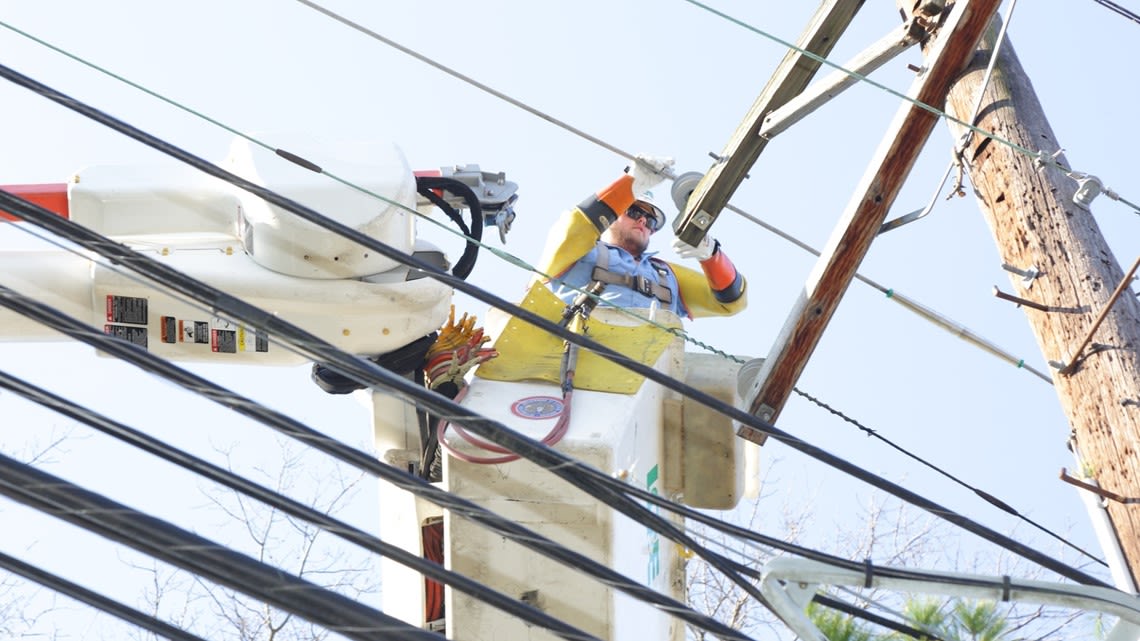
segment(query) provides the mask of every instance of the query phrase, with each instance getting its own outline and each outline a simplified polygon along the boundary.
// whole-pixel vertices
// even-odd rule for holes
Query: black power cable
[[[557,120],[471,78],[458,73],[359,24],[307,0],[299,0],[305,5],[348,27],[396,49],[420,61],[536,116],[600,146],[620,156],[633,159],[631,154],[606,143],[567,124]],[[1108,566],[1105,561],[1040,524],[1023,515],[995,497],[977,488],[967,486],[981,498],[1103,566]],[[742,215],[800,248],[818,256],[819,252],[796,239],[758,220],[738,211]],[[865,430],[858,422],[799,389],[793,388],[794,392],[831,413]],[[1100,4],[1139,24],[1140,16],[1109,0],[1093,0]],[[957,482],[962,483],[951,475],[888,441],[888,443],[905,454]],[[890,290],[856,274],[857,278],[888,295],[893,295]],[[1031,368],[1026,368],[1048,382],[1048,378]]]
[[[379,35],[326,10],[312,3],[301,2],[352,28],[359,30],[422,61],[439,68],[465,82],[469,83],[547,120],[554,122],[568,131],[581,135],[622,156],[632,157],[627,153],[617,149],[562,123],[555,122],[548,116],[532,109],[500,93],[452,71]],[[1104,566],[1106,562],[1047,528],[1019,513],[995,497],[979,489],[968,486],[951,475],[888,441],[888,443],[905,454],[971,489],[984,500],[999,508]],[[856,421],[799,389],[793,387],[793,391],[835,415],[874,435],[872,430],[868,430]],[[291,153],[277,149],[277,154],[299,165],[318,173],[324,173],[322,168]],[[1140,18],[1117,4],[1106,0],[1093,0],[1139,23]],[[802,248],[818,255],[815,250],[761,222],[760,224]],[[459,214],[444,208],[448,216],[457,223],[465,235],[469,233]],[[890,296],[890,291],[869,281],[862,279]]]
[[[811,395],[793,387],[794,392],[860,430],[870,437],[874,437],[895,450],[961,486],[972,491],[975,495],[999,509],[1021,520],[1063,544],[1068,546],[1102,566],[1108,567],[1107,562],[1088,551],[1024,515],[1008,504],[982,489],[972,485],[906,449],[856,420],[847,416]]]
[[[259,421],[309,446],[473,521],[517,543],[595,578],[604,584],[650,604],[693,625],[727,639],[747,641],[748,637],[674,599],[636,582],[586,556],[570,550],[535,532],[478,505],[435,486],[421,478],[382,462],[364,452],[327,437],[289,417],[246,398],[156,356],[133,344],[106,334],[0,284],[0,305],[38,321],[64,334],[203,396],[236,412]],[[326,349],[319,353],[343,369],[366,372],[358,376],[383,380],[390,391],[410,385],[412,395],[425,394],[429,399],[428,408],[442,412],[440,400],[446,400],[453,416],[470,416],[471,411],[364,360]],[[6,192],[0,191],[0,208],[7,210]],[[176,279],[193,280],[171,270],[166,276]],[[575,466],[582,465],[558,454],[564,465]],[[113,246],[134,254],[118,243],[104,242],[104,249]],[[22,206],[33,206],[13,197]],[[528,449],[519,442],[518,449]]]
[[[327,230],[333,231],[365,247],[418,270],[443,283],[573,343],[740,422],[747,430],[763,433],[822,462],[923,509],[1076,582],[1095,585],[1107,585],[1101,580],[962,516],[918,494],[871,473],[722,401],[600,344],[558,326],[536,314],[444,272],[415,257],[410,256],[281,195],[246,180],[19,73],[0,64],[0,76],[221,180],[228,182]],[[470,418],[461,421],[466,428],[495,443],[511,449],[551,469],[556,474],[578,486],[582,468],[556,452],[545,448],[497,422],[485,420],[462,407],[430,393],[424,400],[421,389],[409,389],[411,382],[388,379],[382,386],[408,396]],[[315,354],[318,362],[331,347],[314,336],[227,294],[217,291],[200,299],[251,325],[282,336],[291,336],[294,343]],[[42,227],[59,229],[65,220],[29,204],[5,192],[2,204],[10,202],[15,209],[5,209]],[[385,380],[385,374],[357,359],[338,357],[339,369],[364,381]],[[123,255],[124,264],[144,263],[143,273],[179,274],[165,266],[137,255]],[[178,291],[201,290],[200,284],[187,284],[183,275],[178,287],[163,279],[164,284]],[[95,245],[107,249],[106,242],[95,235]],[[31,211],[27,217],[19,211]],[[652,519],[657,515],[641,514]],[[641,510],[640,504],[630,509]]]
[[[342,595],[236,552],[224,546],[94,493],[6,456],[0,453],[0,493],[14,500],[151,555],[166,562],[242,592],[263,602],[353,639],[372,641],[395,639],[438,641],[438,634],[412,626]]]
[[[1108,0],[1093,0],[1095,2],[1140,25],[1140,16],[1115,2]]]
[[[150,632],[175,641],[206,641],[200,637],[140,611],[118,602],[42,569],[0,552],[0,567],[10,572],[67,596]]]
[[[370,551],[387,557],[428,577],[474,597],[532,624],[545,628],[563,638],[572,640],[596,638],[517,599],[490,589],[475,581],[382,540],[348,524],[150,436],[0,370],[0,388],[6,389],[56,412],[81,422],[103,433],[231,489],[251,497],[294,517],[314,524],[334,535]]]

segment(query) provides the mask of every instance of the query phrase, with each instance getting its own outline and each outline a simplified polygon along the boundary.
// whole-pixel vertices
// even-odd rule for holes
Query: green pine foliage
[[[929,634],[921,639],[939,639],[943,641],[1005,641],[1010,630],[1009,622],[998,609],[997,604],[992,601],[913,599],[906,602],[903,610],[910,625]],[[807,608],[808,615],[829,641],[910,641],[912,637],[896,632],[878,634],[871,627],[860,623],[854,618],[812,603]]]

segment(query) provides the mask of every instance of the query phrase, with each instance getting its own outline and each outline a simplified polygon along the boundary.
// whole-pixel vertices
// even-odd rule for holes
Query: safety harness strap
[[[598,241],[597,246],[597,258],[591,277],[595,281],[611,285],[625,286],[644,295],[654,297],[663,304],[668,305],[672,303],[672,292],[668,287],[639,275],[621,274],[609,270],[609,248],[604,242]],[[660,274],[669,267],[654,262],[654,267]]]

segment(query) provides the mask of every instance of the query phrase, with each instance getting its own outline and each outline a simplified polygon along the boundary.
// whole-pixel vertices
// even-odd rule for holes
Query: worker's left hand
[[[629,172],[634,178],[632,189],[635,196],[643,193],[656,187],[665,180],[674,163],[673,157],[655,156],[640,153],[635,156],[634,164],[630,167]]]
[[[703,261],[708,259],[713,256],[719,244],[714,238],[706,234],[696,246],[691,245],[679,238],[675,238],[672,245],[673,249],[681,258],[692,259]]]

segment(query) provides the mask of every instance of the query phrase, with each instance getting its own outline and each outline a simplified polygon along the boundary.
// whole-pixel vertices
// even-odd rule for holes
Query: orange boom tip
[[[69,205],[67,187],[67,183],[53,183],[45,184],[0,185],[1,190],[17,196],[51,211],[65,218],[69,218]],[[23,219],[0,209],[0,220],[21,220]]]

